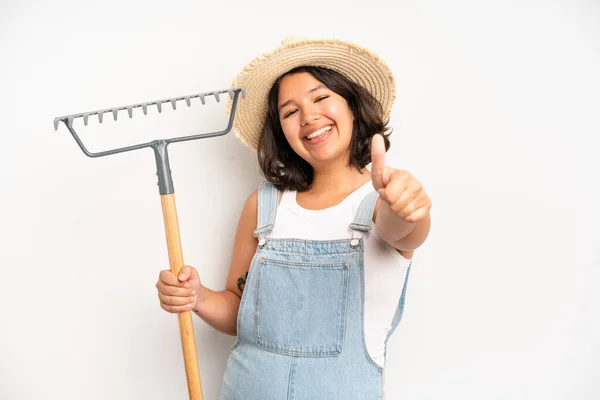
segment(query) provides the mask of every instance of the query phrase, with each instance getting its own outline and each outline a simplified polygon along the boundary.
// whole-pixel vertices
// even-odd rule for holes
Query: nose
[[[313,108],[305,108],[302,112],[302,116],[301,125],[304,126],[308,125],[313,123],[319,119],[319,115],[315,109]]]

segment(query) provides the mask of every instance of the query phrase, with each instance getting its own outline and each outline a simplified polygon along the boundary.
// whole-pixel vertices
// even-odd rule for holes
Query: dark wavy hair
[[[379,133],[384,136],[386,150],[390,148],[389,134],[385,134],[388,121],[382,121],[383,112],[381,104],[368,90],[337,72],[328,68],[308,66],[301,66],[293,69],[279,77],[272,86],[269,92],[266,118],[259,139],[257,150],[258,162],[265,179],[281,190],[291,190],[304,191],[310,188],[313,180],[313,170],[311,165],[295,153],[289,144],[282,130],[279,117],[278,102],[278,96],[281,79],[288,75],[305,72],[310,74],[328,88],[345,99],[354,117],[349,164],[360,170],[371,162],[370,145],[372,136]]]

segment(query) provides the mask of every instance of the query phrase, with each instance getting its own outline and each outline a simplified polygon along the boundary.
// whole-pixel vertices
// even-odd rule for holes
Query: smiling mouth
[[[305,139],[310,141],[311,140],[318,137],[331,130],[333,126],[329,125],[322,128],[306,136]]]

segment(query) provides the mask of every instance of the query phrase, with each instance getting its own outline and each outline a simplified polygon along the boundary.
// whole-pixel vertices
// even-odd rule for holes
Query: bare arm
[[[222,291],[214,291],[203,287],[193,310],[198,315],[205,321],[216,329],[235,336],[237,329],[237,316],[243,289],[248,271],[257,246],[257,241],[253,234],[257,224],[257,213],[258,195],[256,190],[250,196],[245,204],[238,223],[230,268],[226,284],[226,289]]]
[[[373,220],[376,225],[379,236],[396,249],[406,258],[411,258],[414,252],[425,240],[429,234],[431,221],[429,212],[431,207],[431,202],[421,183],[417,180],[407,171],[395,169],[387,166],[385,161],[386,149],[383,136],[377,133],[371,140],[371,157],[372,161],[371,176],[374,188],[380,195],[376,206],[376,210]]]
[[[202,285],[196,269],[190,266],[184,266],[177,277],[168,270],[161,271],[158,281],[156,285],[161,307],[170,313],[177,313],[192,310],[211,326],[222,332],[235,335],[237,328],[237,315],[245,282],[245,278],[256,250],[257,240],[252,236],[257,222],[257,209],[258,195],[255,191],[247,200],[238,223],[231,264],[225,290],[221,291],[214,291]]]

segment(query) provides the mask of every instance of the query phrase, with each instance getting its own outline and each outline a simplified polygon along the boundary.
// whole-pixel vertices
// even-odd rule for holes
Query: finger
[[[196,299],[195,296],[189,297],[168,296],[162,293],[159,293],[159,298],[161,302],[167,305],[172,306],[182,306],[195,303]]]
[[[164,295],[169,296],[188,297],[196,295],[196,291],[192,289],[187,288],[183,288],[172,286],[162,285],[157,286],[157,287],[160,293],[164,294]]]
[[[198,277],[197,272],[193,267],[189,266],[185,265],[187,266],[183,266],[178,275],[178,280],[182,282],[187,280],[196,278]]]
[[[422,200],[423,199],[416,198],[412,201],[398,213],[399,216],[405,219],[406,219],[413,213],[419,209],[425,204]]]
[[[160,272],[159,279],[159,283],[161,282],[166,285],[171,286],[182,287],[184,286],[170,270],[164,270]]]
[[[415,222],[423,218],[428,214],[431,207],[431,202],[426,194],[423,193],[413,202],[398,214],[402,218],[408,222]]]
[[[396,214],[400,215],[401,212],[404,211],[403,217],[408,215],[416,209],[410,209],[411,203],[412,206],[421,205],[420,201],[424,199],[425,195],[418,184],[412,183],[407,184],[403,188],[400,183],[398,184],[402,189],[401,193],[399,190],[394,193],[390,193],[389,197],[393,199],[390,202],[390,207]],[[394,185],[395,179],[388,186]]]
[[[161,302],[161,307],[166,311],[167,311],[171,313],[179,313],[183,312],[190,311],[194,308],[194,304],[190,304],[183,306],[171,306],[167,304]]]
[[[389,176],[389,181],[386,187],[382,192],[382,197],[390,204],[397,203],[401,196],[405,196],[408,189],[408,182],[406,178],[406,174],[402,171],[392,169],[392,172]]]
[[[420,208],[411,214],[407,217],[404,219],[410,222],[417,222],[423,219],[427,216],[429,212],[431,207],[429,206],[425,206]]]
[[[384,139],[381,134],[375,134],[371,140],[371,159],[372,163],[371,170],[372,180],[374,188],[377,192],[380,188],[385,188],[389,179],[386,172],[385,155],[386,152]]]
[[[426,197],[421,194],[413,193],[407,197],[403,197],[395,204],[390,207],[396,214],[398,216],[402,218],[406,218],[407,217],[418,209],[426,205],[427,203]]]

